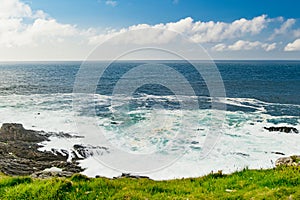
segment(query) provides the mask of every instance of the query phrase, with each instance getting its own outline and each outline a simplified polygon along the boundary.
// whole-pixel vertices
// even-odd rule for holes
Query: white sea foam
[[[159,108],[152,110],[143,109],[130,111],[125,115],[114,118],[80,114],[81,110],[90,109],[90,103],[105,105],[109,112],[115,113],[120,111],[123,103],[128,101],[128,98],[116,98],[112,107],[108,96],[98,95],[92,95],[81,107],[74,110],[72,106],[72,94],[57,94],[53,95],[32,95],[24,96],[20,95],[0,96],[0,123],[12,122],[22,123],[26,129],[42,130],[49,132],[64,132],[78,135],[82,134],[78,126],[89,128],[91,124],[103,132],[105,137],[114,148],[135,154],[146,154],[161,150],[176,136],[177,141],[173,143],[174,147],[185,146],[186,153],[168,166],[164,166],[159,170],[141,174],[149,176],[154,179],[165,179],[200,176],[214,171],[221,170],[226,173],[232,172],[247,167],[256,169],[273,167],[277,158],[282,157],[278,152],[287,155],[300,154],[300,134],[291,133],[269,132],[263,128],[273,126],[269,119],[289,118],[298,120],[297,124],[280,123],[276,126],[292,126],[300,130],[300,118],[293,116],[272,116],[266,113],[266,106],[270,105],[274,106],[278,105],[259,101],[254,99],[227,98],[219,101],[230,105],[255,109],[255,112],[233,111],[215,111],[225,114],[225,120],[222,125],[222,134],[215,147],[206,158],[201,158],[201,149],[207,135],[212,132],[209,126],[215,122],[211,115],[211,110],[207,109],[199,110],[167,110]],[[108,157],[112,158],[117,162],[121,155],[118,151],[110,151],[109,153],[88,158],[80,161],[82,167],[86,169],[83,173],[89,176],[97,175],[111,177],[121,175],[122,169],[109,168],[107,163],[101,163]],[[104,145],[96,135],[90,135],[85,138],[66,138],[50,137],[51,141],[43,142],[44,147],[40,150],[60,149],[72,152],[74,144],[84,144],[98,146]],[[173,101],[174,97],[163,96],[159,98],[164,100]],[[129,115],[137,118],[136,122],[132,124]],[[145,100],[148,96],[143,96],[141,100]],[[181,129],[183,119],[185,127]],[[157,98],[155,95],[147,98]],[[149,161],[148,166],[154,165]],[[293,105],[296,109],[298,105]]]

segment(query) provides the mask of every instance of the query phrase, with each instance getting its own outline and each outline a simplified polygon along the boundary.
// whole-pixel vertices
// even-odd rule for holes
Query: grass
[[[9,177],[4,175],[0,175],[0,199],[90,199],[183,199],[300,199],[300,167],[281,167],[267,170],[250,170],[248,169],[228,175],[224,175],[220,173],[207,175],[207,176],[196,178],[180,179],[164,181],[156,181],[145,179],[138,179],[122,178],[118,179],[96,178],[88,178],[82,175],[78,174],[68,178],[34,179],[27,177]]]

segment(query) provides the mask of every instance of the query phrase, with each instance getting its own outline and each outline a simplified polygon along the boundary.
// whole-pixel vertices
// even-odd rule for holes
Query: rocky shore
[[[105,153],[109,153],[109,149],[105,147],[93,146],[85,146],[81,144],[74,144],[72,152],[62,149],[51,149],[51,151],[44,151],[38,150],[42,147],[40,143],[42,142],[49,141],[50,137],[66,138],[79,137],[64,133],[46,133],[41,131],[25,130],[22,124],[8,123],[4,123],[0,130],[0,172],[1,172],[7,175],[30,175],[36,178],[45,178],[55,176],[61,176],[68,177],[83,171],[78,162],[79,160],[95,155],[93,154],[101,155]],[[279,158],[274,165],[278,166],[300,166],[300,156],[294,155],[294,156]],[[271,131],[269,132],[277,131],[289,133],[299,133],[297,129],[290,127],[264,127],[265,129]],[[129,174],[123,174],[119,177],[140,177]],[[273,152],[284,156],[285,154],[278,152]]]
[[[46,134],[42,132],[24,129],[21,124],[5,123],[7,124],[3,124],[0,130],[0,171],[7,175],[33,175],[37,176],[47,174],[51,175],[53,173],[59,176],[69,176],[75,173],[81,172],[83,170],[78,164],[76,157],[70,162],[67,161],[68,157],[68,154],[63,154],[59,151],[53,152],[47,151],[43,151],[37,150],[42,146],[38,143],[49,140],[50,134]],[[45,171],[43,170],[47,169],[54,167],[62,170],[57,172]]]

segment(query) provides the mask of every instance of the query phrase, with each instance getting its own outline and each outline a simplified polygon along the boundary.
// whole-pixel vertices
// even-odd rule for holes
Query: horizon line
[[[127,61],[125,62],[132,61],[182,61],[203,61],[211,61],[215,62],[222,61],[297,61],[295,62],[300,61],[300,59],[219,59],[205,60],[187,59],[189,60],[171,59],[148,59],[150,60],[144,59],[126,59],[122,60],[117,60],[117,62],[120,61]],[[10,63],[31,62],[112,62],[115,60],[111,60],[107,59],[108,60],[0,60],[0,63]]]

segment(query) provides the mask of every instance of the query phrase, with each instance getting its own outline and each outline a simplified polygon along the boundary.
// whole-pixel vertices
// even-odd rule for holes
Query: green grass
[[[194,199],[300,199],[300,167],[279,167],[279,168],[264,170],[245,170],[228,175],[216,174],[212,174],[202,177],[196,178],[180,179],[165,181],[156,181],[145,179],[138,179],[122,178],[118,179],[96,178],[91,179],[81,175],[77,174],[70,178],[32,179],[28,177],[11,177],[0,175],[0,199],[95,199]]]

